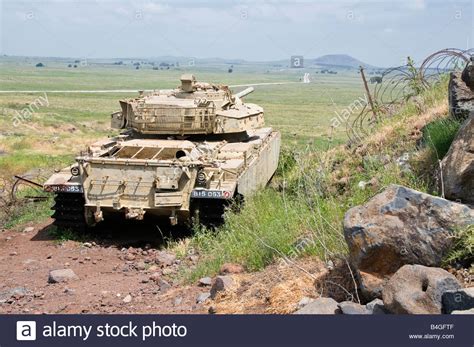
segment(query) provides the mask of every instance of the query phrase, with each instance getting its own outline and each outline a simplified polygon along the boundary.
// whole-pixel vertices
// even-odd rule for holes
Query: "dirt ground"
[[[201,301],[209,295],[211,285],[193,284],[184,284],[179,275],[180,270],[194,266],[200,258],[196,255],[177,260],[174,255],[162,250],[162,238],[156,230],[129,226],[123,226],[112,234],[105,232],[92,235],[85,242],[67,241],[61,243],[49,234],[51,220],[41,225],[23,226],[23,231],[7,230],[0,232],[0,313],[146,313],[267,313],[288,313],[297,309],[298,303],[304,296],[317,297],[314,280],[328,274],[324,264],[316,259],[271,265],[261,272],[232,274],[236,290]],[[72,269],[78,278],[61,283],[48,283],[49,271],[57,269]]]

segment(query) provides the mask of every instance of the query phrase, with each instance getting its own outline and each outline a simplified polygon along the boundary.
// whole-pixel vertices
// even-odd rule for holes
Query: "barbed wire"
[[[423,60],[419,68],[415,68],[415,63],[408,56],[406,65],[386,69],[378,76],[372,80],[375,85],[370,92],[373,98],[374,109],[367,105],[354,117],[346,123],[346,131],[350,144],[354,144],[359,143],[362,138],[368,135],[372,126],[380,119],[392,116],[400,106],[409,100],[417,96],[425,90],[439,81],[442,77],[451,72],[463,70],[470,60],[470,56],[474,54],[474,49],[463,50],[454,48],[448,48],[436,52],[430,55]]]

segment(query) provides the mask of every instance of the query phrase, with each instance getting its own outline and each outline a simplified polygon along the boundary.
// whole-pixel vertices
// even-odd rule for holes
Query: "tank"
[[[220,223],[225,209],[232,201],[244,199],[269,182],[277,168],[281,141],[280,133],[269,127],[264,127],[264,110],[259,106],[241,100],[254,90],[250,87],[234,95],[227,86],[196,82],[194,75],[182,75],[180,86],[175,89],[146,92],[140,91],[138,97],[119,101],[121,110],[111,115],[111,127],[123,130],[118,136],[101,140],[93,144],[77,156],[74,164],[55,173],[44,183],[44,189],[55,194],[54,214],[55,224],[60,227],[83,230],[116,215],[135,220],[154,217],[168,219],[171,224],[187,223],[197,220],[204,223]]]

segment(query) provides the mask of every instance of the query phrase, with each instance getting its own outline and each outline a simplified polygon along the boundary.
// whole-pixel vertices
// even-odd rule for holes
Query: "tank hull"
[[[277,169],[281,138],[280,133],[268,128],[260,128],[248,133],[249,137],[246,141],[230,142],[225,140],[201,141],[153,139],[134,138],[130,136],[122,136],[115,139],[100,141],[90,147],[89,152],[76,158],[77,164],[54,175],[45,183],[45,190],[62,195],[60,201],[64,201],[65,193],[83,197],[84,204],[83,209],[74,213],[81,214],[86,225],[91,226],[101,222],[111,214],[120,214],[127,219],[141,220],[146,216],[166,218],[173,224],[190,222],[197,212],[202,219],[209,217],[218,218],[223,213],[224,207],[237,197],[248,197],[267,184]],[[63,219],[65,210],[68,219],[71,207],[57,205],[55,215],[57,220]],[[77,223],[77,216],[71,220]],[[71,199],[77,204],[78,199]]]

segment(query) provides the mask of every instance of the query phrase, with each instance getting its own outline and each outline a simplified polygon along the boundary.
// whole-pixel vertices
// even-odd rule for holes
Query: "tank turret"
[[[253,88],[248,88],[234,95],[227,86],[207,83],[197,82],[194,76],[190,74],[181,75],[181,84],[177,89],[154,91],[147,94],[141,91],[136,99],[120,100],[121,110],[112,114],[112,128],[131,129],[138,133],[144,134],[167,135],[191,135],[228,134],[243,133],[263,126],[264,122],[263,109],[257,105],[243,102],[242,98],[253,92]]]

